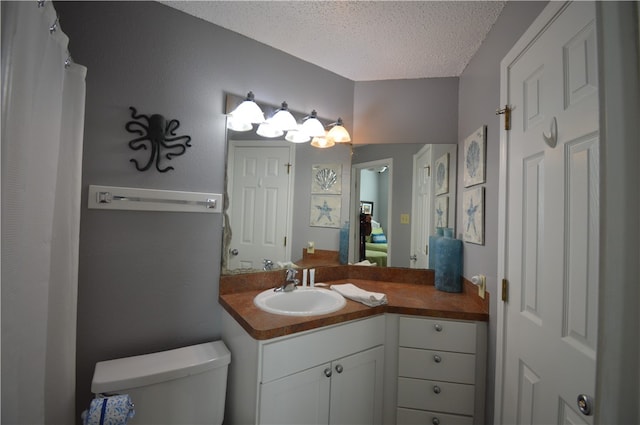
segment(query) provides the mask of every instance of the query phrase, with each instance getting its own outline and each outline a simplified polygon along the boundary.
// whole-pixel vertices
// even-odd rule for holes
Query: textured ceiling
[[[258,41],[352,80],[359,81],[459,76],[479,47],[504,7],[506,1],[160,1],[162,3]]]

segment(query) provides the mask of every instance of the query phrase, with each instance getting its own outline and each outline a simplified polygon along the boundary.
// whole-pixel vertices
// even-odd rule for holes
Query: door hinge
[[[284,245],[286,248],[287,244],[287,238],[285,235],[284,240]]]
[[[290,170],[293,164],[289,163],[288,163],[284,165],[287,169],[287,174],[290,174]]]
[[[429,255],[429,246],[428,243],[425,247],[425,255]]]
[[[506,106],[502,109],[498,108],[496,111],[496,115],[500,115],[504,114],[505,115],[504,128],[506,130],[510,130],[511,128],[511,113],[512,109],[508,106],[510,105],[504,105]]]
[[[508,293],[509,287],[508,280],[503,278],[502,281],[502,289],[501,298],[503,302],[508,302]]]

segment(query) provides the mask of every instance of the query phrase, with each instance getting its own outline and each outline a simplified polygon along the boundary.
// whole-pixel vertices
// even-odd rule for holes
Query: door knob
[[[417,261],[417,255],[413,254],[415,255],[411,255],[410,258],[411,261]]]
[[[339,373],[342,373],[343,371],[343,366],[339,364],[335,366],[335,370]]]
[[[324,371],[324,375],[327,377],[331,377],[332,373],[331,368],[325,368]]]
[[[231,248],[230,253],[232,256],[237,256],[239,253],[238,249],[232,249]]]
[[[580,411],[583,415],[587,416],[591,416],[593,413],[593,398],[588,395],[584,394],[580,394],[577,398],[577,403]]]

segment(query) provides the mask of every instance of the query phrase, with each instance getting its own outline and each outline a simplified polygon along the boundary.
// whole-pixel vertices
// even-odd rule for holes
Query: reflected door
[[[231,196],[229,207],[229,218],[232,235],[228,257],[228,269],[244,268],[261,269],[266,258],[274,262],[288,260],[287,239],[291,177],[290,147],[267,147],[263,141],[259,147],[233,147],[233,169],[231,173],[232,179],[229,183]]]
[[[431,233],[431,180],[430,174],[431,164],[431,145],[427,145],[414,155],[413,174],[413,188],[412,211],[413,218],[412,222],[410,267],[424,269],[428,268],[429,260],[429,255],[428,238]]]

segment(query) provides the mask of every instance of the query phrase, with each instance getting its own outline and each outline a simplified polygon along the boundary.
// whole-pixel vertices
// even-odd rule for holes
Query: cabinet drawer
[[[475,387],[472,385],[406,378],[398,378],[398,407],[403,407],[417,409],[441,411],[446,412],[465,415],[473,415],[474,411],[474,397]]]
[[[397,425],[473,425],[473,418],[469,416],[463,416],[416,410],[399,408],[397,410]]]
[[[473,322],[461,322],[448,320],[401,317],[399,321],[399,345],[406,347],[430,349],[468,353],[476,353],[476,324]]]
[[[475,380],[475,355],[471,354],[441,351],[427,350],[399,347],[399,376],[406,377],[470,384],[474,384]]]

